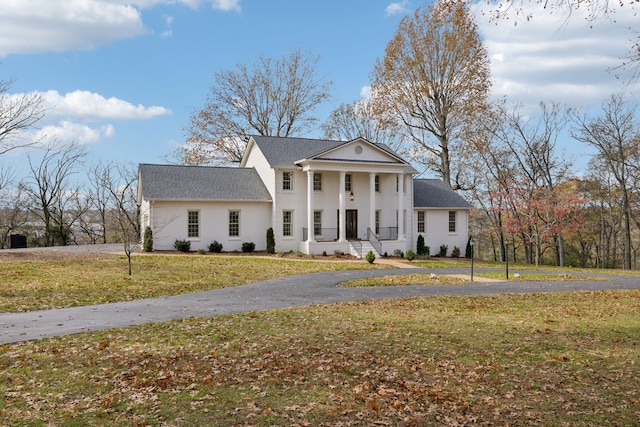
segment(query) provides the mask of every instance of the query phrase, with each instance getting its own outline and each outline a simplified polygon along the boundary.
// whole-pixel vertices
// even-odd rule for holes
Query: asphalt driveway
[[[398,268],[398,269],[328,272],[300,275],[264,281],[247,285],[208,291],[124,302],[50,310],[0,314],[0,344],[5,344],[56,336],[177,319],[266,310],[281,308],[340,302],[412,297],[424,297],[446,295],[481,295],[503,293],[520,293],[628,289],[640,289],[640,278],[623,276],[601,276],[602,280],[541,281],[493,282],[476,282],[464,285],[449,285],[365,287],[359,288],[337,286],[341,282],[353,279],[380,276],[422,273],[427,274],[469,274],[469,269],[442,269]]]

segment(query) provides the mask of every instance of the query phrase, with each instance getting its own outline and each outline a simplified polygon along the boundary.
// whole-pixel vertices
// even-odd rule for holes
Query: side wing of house
[[[266,246],[266,231],[271,225],[271,197],[254,168],[222,168],[140,164],[139,169],[139,200],[141,208],[141,220],[142,228],[151,227],[154,239],[154,250],[173,250],[175,240],[190,240],[192,250],[206,249],[215,241],[222,244],[225,251],[241,250],[243,242],[254,242],[257,250],[264,250]]]
[[[429,246],[431,256],[439,253],[441,247],[446,247],[446,255],[450,256],[455,247],[459,248],[461,256],[464,256],[465,251],[469,236],[468,231],[468,225],[469,211],[473,208],[466,200],[446,185],[443,181],[432,179],[415,179],[414,184],[414,227],[413,232],[415,239],[413,246],[415,251],[418,236],[422,235],[425,241],[425,246]]]

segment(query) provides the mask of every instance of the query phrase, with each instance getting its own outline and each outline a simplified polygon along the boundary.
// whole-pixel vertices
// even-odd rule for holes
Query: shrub
[[[152,252],[153,250],[153,233],[151,227],[147,226],[144,231],[143,238],[143,251],[146,252]]]
[[[422,234],[420,234],[417,239],[417,255],[421,256],[426,255],[425,245],[424,238]]]
[[[191,242],[188,240],[175,240],[174,244],[174,248],[179,251],[184,252],[189,252],[191,247]]]
[[[443,245],[440,246],[440,249],[438,255],[440,257],[446,257],[448,249],[448,246],[443,244]]]
[[[267,229],[266,236],[266,249],[267,253],[271,253],[271,254],[275,253],[275,241],[274,232],[272,228],[271,227]]]
[[[400,257],[404,257],[404,254],[402,250],[400,249],[394,249],[393,256]]]
[[[454,246],[454,247],[451,254],[452,257],[457,258],[460,256],[460,248],[456,246]]]
[[[206,253],[204,249],[198,249],[198,254],[202,255]]]
[[[425,253],[424,255],[428,257],[430,256],[430,248],[429,246],[425,246]]]
[[[369,250],[365,257],[367,261],[371,264],[374,263],[375,259],[376,258],[374,253],[372,252],[374,251]]]
[[[338,258],[342,257],[343,255],[344,257],[344,253],[340,250],[336,249],[335,251],[334,249],[334,256]]]
[[[327,252],[325,251],[323,251],[322,254],[322,256],[326,257],[327,256]]]
[[[406,252],[405,257],[410,263],[414,258],[415,260],[415,253],[410,249],[409,248]]]
[[[255,243],[251,242],[243,242],[242,245],[242,252],[249,253],[254,251],[255,249]]]
[[[217,241],[215,239],[214,242],[211,243],[208,248],[210,252],[218,253],[222,252],[223,248],[223,245]]]

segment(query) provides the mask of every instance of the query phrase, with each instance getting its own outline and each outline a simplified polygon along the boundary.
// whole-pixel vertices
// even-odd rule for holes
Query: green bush
[[[153,250],[153,235],[151,227],[147,226],[145,229],[143,236],[143,251],[146,252],[152,252]]]
[[[254,251],[255,249],[255,243],[251,242],[243,242],[242,245],[242,252],[246,253],[250,253]]]
[[[267,253],[271,253],[271,254],[275,253],[275,241],[274,232],[272,228],[271,227],[267,229],[266,236],[266,249]]]
[[[210,252],[218,253],[222,252],[223,248],[223,245],[217,241],[215,239],[214,242],[210,244],[208,248]]]
[[[372,252],[374,251],[369,250],[365,257],[367,261],[371,264],[374,263],[375,259],[376,258],[374,253]]]
[[[188,240],[175,240],[174,244],[174,248],[179,251],[184,252],[189,252],[191,247],[191,242]]]
[[[452,251],[451,255],[453,258],[457,258],[459,257],[461,252],[460,253],[460,248],[456,246],[455,245]]]
[[[415,259],[415,253],[410,249],[408,249],[405,254],[405,258],[410,262],[414,259]]]
[[[440,257],[446,257],[448,249],[448,246],[443,244],[443,245],[440,246],[440,249],[438,255]]]
[[[426,255],[426,251],[424,238],[422,234],[420,234],[417,239],[417,255],[422,256]]]

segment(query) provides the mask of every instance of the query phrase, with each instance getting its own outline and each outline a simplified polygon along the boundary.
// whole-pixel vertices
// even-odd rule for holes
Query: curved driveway
[[[340,302],[423,296],[456,295],[480,295],[485,294],[627,289],[640,289],[640,278],[625,276],[601,276],[603,280],[531,282],[524,281],[510,282],[476,282],[464,285],[449,285],[364,287],[358,288],[336,286],[341,282],[353,279],[380,276],[421,273],[428,274],[469,274],[469,269],[442,269],[398,268],[399,269],[343,271],[315,273],[268,280],[242,286],[157,298],[88,306],[18,313],[0,314],[0,344],[4,344],[55,336],[176,319],[265,310],[289,307]]]

